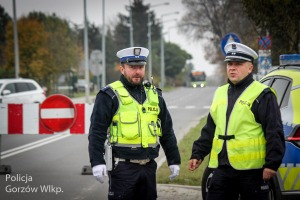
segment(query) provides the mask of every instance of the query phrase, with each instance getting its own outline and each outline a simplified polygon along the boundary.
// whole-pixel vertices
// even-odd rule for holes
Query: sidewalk
[[[202,200],[201,189],[201,187],[199,186],[188,186],[184,185],[164,184],[157,184],[157,194],[158,196],[157,200],[171,200],[175,199],[182,200]]]

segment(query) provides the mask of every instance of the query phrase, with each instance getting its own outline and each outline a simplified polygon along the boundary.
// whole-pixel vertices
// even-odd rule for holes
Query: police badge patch
[[[133,52],[135,56],[139,56],[141,52],[141,48],[134,48],[134,52]]]
[[[232,44],[232,49],[236,49],[236,47],[237,49],[236,44]]]

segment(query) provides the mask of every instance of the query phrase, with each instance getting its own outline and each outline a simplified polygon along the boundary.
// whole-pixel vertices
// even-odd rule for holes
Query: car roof
[[[264,79],[271,76],[282,76],[289,77],[293,79],[293,85],[291,86],[295,86],[300,85],[300,66],[298,67],[288,68],[290,67],[282,68],[281,67],[276,69],[275,69],[266,75],[263,79]]]
[[[4,79],[0,79],[0,83],[13,82],[20,82],[25,81],[30,82],[34,81],[35,82],[33,79],[23,78],[6,78]]]

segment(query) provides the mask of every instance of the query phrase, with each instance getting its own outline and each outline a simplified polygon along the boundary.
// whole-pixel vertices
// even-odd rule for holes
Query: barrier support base
[[[11,166],[9,165],[2,165],[1,162],[1,153],[0,156],[0,174],[10,174],[11,172]],[[0,153],[1,151],[2,137],[0,133]]]
[[[92,175],[92,170],[91,166],[84,166],[82,169],[82,170],[81,174],[84,175]]]
[[[0,165],[0,174],[10,174],[11,172],[11,166],[9,165]]]

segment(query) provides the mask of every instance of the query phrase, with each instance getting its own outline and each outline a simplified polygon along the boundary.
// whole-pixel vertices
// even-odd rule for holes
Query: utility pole
[[[148,76],[150,82],[152,79],[152,49],[151,32],[151,25],[152,27],[151,19],[151,15],[150,8],[156,7],[164,5],[169,5],[169,2],[164,2],[166,3],[161,3],[153,5],[151,5],[149,6],[148,17],[148,47],[149,52],[148,61],[148,66],[149,70],[148,71]]]
[[[106,84],[106,42],[105,38],[106,34],[105,23],[105,0],[103,0],[103,4],[102,8],[103,18],[102,16],[103,21],[102,24],[103,22],[102,27],[103,25],[102,32],[103,30],[102,37],[102,64],[103,68],[102,77],[102,86],[103,88]]]
[[[179,14],[179,12],[177,11],[175,12],[174,12],[163,14],[161,16],[161,76],[160,87],[163,89],[165,85],[165,66],[164,49],[164,42],[163,25],[163,17],[166,16],[170,15]]]
[[[90,91],[89,74],[89,69],[88,48],[88,41],[87,26],[87,22],[86,5],[86,0],[84,0],[84,47],[85,69],[85,99],[86,103],[90,103],[89,101]]]
[[[15,62],[15,78],[19,78],[19,54],[18,37],[17,24],[16,9],[16,5],[15,0],[13,0],[13,16],[14,20],[13,21],[14,37],[14,46]]]

